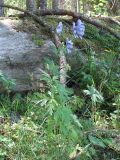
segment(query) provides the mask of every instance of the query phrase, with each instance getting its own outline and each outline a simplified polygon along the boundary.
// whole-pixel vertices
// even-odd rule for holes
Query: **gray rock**
[[[14,29],[13,28],[12,24],[12,20],[8,19],[5,20],[0,20],[0,70],[7,79],[14,80],[15,80],[15,87],[11,89],[13,89],[13,91],[28,91],[36,89],[38,89],[40,80],[41,74],[40,68],[43,68],[43,58],[46,56],[51,56],[53,52],[51,48],[51,45],[55,45],[50,41],[45,41],[44,45],[40,47],[34,44],[34,43],[31,39],[30,35],[26,33],[22,32],[18,32]],[[0,81],[0,92],[4,91],[4,86]]]

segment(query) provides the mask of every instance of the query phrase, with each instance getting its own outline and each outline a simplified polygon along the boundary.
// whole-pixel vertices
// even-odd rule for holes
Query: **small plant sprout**
[[[59,22],[59,23],[56,29],[57,34],[59,34],[60,35],[63,29],[63,25],[62,22]]]
[[[73,42],[69,39],[67,37],[66,42],[67,52],[70,53],[71,53],[71,52],[73,48]]]

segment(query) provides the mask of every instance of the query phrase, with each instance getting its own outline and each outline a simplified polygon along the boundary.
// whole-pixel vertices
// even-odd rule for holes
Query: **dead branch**
[[[56,44],[57,41],[58,43],[59,44],[57,36],[56,37],[55,33],[52,28],[48,25],[47,24],[41,17],[35,16],[37,15],[41,16],[52,15],[58,15],[65,16],[65,15],[73,17],[74,19],[78,19],[79,18],[87,23],[91,24],[97,27],[98,28],[106,30],[108,32],[115,37],[120,40],[120,34],[116,32],[115,31],[115,30],[109,27],[108,26],[101,23],[96,20],[95,20],[92,18],[85,16],[82,14],[75,13],[71,11],[59,9],[57,10],[40,10],[42,11],[37,10],[36,12],[32,13],[26,10],[21,9],[17,7],[15,7],[8,5],[1,5],[1,7],[4,7],[9,8],[23,12],[29,16],[30,16],[36,21],[44,27],[46,28],[49,33],[51,33],[54,38]]]
[[[93,18],[101,20],[109,21],[113,23],[115,23],[115,24],[120,26],[120,22],[117,18],[117,17],[103,16],[96,16]]]
[[[106,25],[101,23],[94,19],[90,17],[88,17],[82,14],[75,13],[71,11],[59,9],[60,10],[46,10],[42,11],[44,10],[40,11],[38,9],[35,13],[35,14],[40,16],[53,15],[66,16],[70,16],[74,18],[72,19],[77,19],[79,18],[85,22],[95,26],[98,28],[106,30],[108,32],[115,37],[120,40],[120,34],[116,32],[115,31],[115,30],[111,28]]]

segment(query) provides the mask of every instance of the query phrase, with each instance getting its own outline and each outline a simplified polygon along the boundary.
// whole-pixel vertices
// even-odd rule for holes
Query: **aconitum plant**
[[[69,52],[70,54],[73,48],[73,42],[69,39],[67,37],[66,42],[66,46],[68,54]]]
[[[77,23],[73,22],[72,31],[75,38],[79,38],[82,39],[85,33],[85,26],[83,22],[79,19],[78,18]],[[73,48],[73,44],[72,39],[71,41],[68,37],[66,40],[66,44],[67,52],[70,53],[71,53],[71,52]],[[59,22],[59,23],[56,29],[56,32],[59,36],[61,34],[63,29],[63,25],[62,22]]]
[[[59,22],[59,23],[56,29],[57,34],[61,35],[59,34],[61,34],[63,29],[63,25],[62,22]]]
[[[73,33],[75,38],[78,38],[82,39],[84,35],[85,31],[85,26],[83,22],[79,19],[78,18],[77,23],[76,25],[74,21],[73,24]]]
[[[74,21],[73,24],[72,30],[75,38],[78,38],[76,25]]]

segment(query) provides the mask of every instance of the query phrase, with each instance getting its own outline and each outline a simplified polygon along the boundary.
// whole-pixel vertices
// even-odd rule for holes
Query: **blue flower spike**
[[[66,42],[66,46],[68,54],[72,52],[73,46],[73,42],[69,39],[67,37]]]
[[[57,34],[61,35],[59,34],[61,34],[63,29],[63,25],[62,22],[59,22],[59,23],[56,29]]]
[[[84,35],[85,31],[85,26],[83,22],[82,23],[80,19],[78,19],[77,22],[76,31],[79,38],[82,39]]]
[[[74,21],[73,23],[72,30],[75,38],[78,38],[77,31],[77,27]]]

